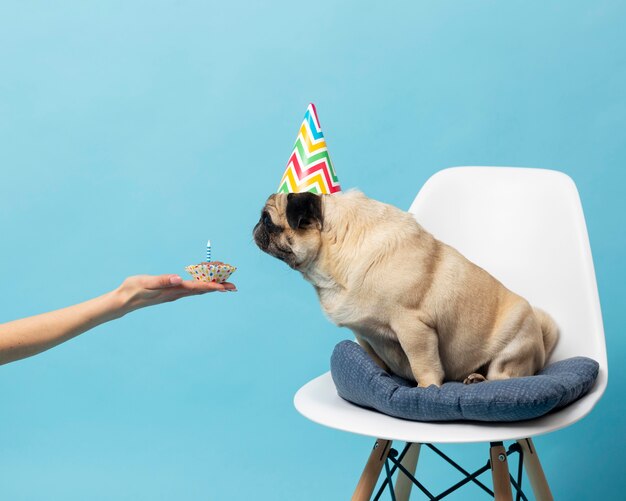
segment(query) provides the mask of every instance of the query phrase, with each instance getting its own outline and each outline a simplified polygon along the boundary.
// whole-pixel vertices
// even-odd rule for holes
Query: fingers
[[[204,292],[223,291],[221,292],[230,291],[236,291],[236,287],[233,283],[229,283],[203,282],[191,280],[187,281],[183,281],[179,288],[187,291],[200,293]]]
[[[139,285],[144,288],[150,290],[154,290],[174,288],[183,292],[183,295],[196,294],[218,291],[224,292],[237,290],[236,286],[232,283],[226,282],[222,283],[212,282],[203,282],[195,280],[183,280],[179,275],[173,274],[166,274],[157,276],[145,275],[131,278],[139,281]]]
[[[178,275],[171,275],[169,278],[169,282],[170,286],[175,286],[180,285],[183,281],[182,277],[181,277]]]
[[[143,284],[144,287],[150,290],[167,288],[179,286],[184,282],[182,278],[178,275],[174,274],[168,274],[164,275],[154,276],[147,275],[142,278],[144,283]]]

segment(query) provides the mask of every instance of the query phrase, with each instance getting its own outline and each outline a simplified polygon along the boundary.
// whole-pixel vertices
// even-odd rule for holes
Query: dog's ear
[[[289,193],[287,197],[286,217],[289,225],[292,229],[308,229],[316,227],[321,230],[322,226],[322,196],[309,192],[301,193]]]

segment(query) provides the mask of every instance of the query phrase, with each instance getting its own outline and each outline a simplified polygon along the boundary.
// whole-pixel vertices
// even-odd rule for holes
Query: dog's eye
[[[283,230],[282,229],[281,227],[276,225],[272,220],[268,212],[264,211],[261,218],[261,222],[269,233],[279,233]]]

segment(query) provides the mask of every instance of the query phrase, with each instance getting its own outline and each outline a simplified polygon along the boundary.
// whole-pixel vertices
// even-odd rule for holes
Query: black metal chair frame
[[[407,443],[399,455],[397,449],[391,448],[384,463],[386,476],[373,499],[377,501],[381,498],[386,488],[388,488],[392,501],[396,501],[393,483],[393,475],[398,470],[409,478],[414,485],[431,501],[437,501],[444,498],[464,485],[470,482],[474,483],[493,498],[495,493],[477,478],[491,468],[491,461],[487,460],[487,464],[472,473],[467,471],[436,447],[429,443],[422,444],[429,448],[463,474],[466,477],[439,494],[435,496],[402,465],[402,461],[412,443]],[[507,457],[515,453],[519,454],[518,459],[517,478],[515,479],[509,474],[511,484],[516,491],[516,501],[529,501],[522,490],[523,450],[516,441],[506,451]],[[503,442],[491,442],[491,446],[502,446]],[[506,456],[498,459],[504,461]]]

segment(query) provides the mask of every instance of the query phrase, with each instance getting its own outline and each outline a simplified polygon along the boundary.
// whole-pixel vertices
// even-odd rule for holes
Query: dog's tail
[[[545,353],[545,360],[547,361],[553,350],[558,340],[559,334],[559,330],[555,321],[545,312],[539,308],[533,307],[533,310],[540,324],[543,337],[543,341]]]

